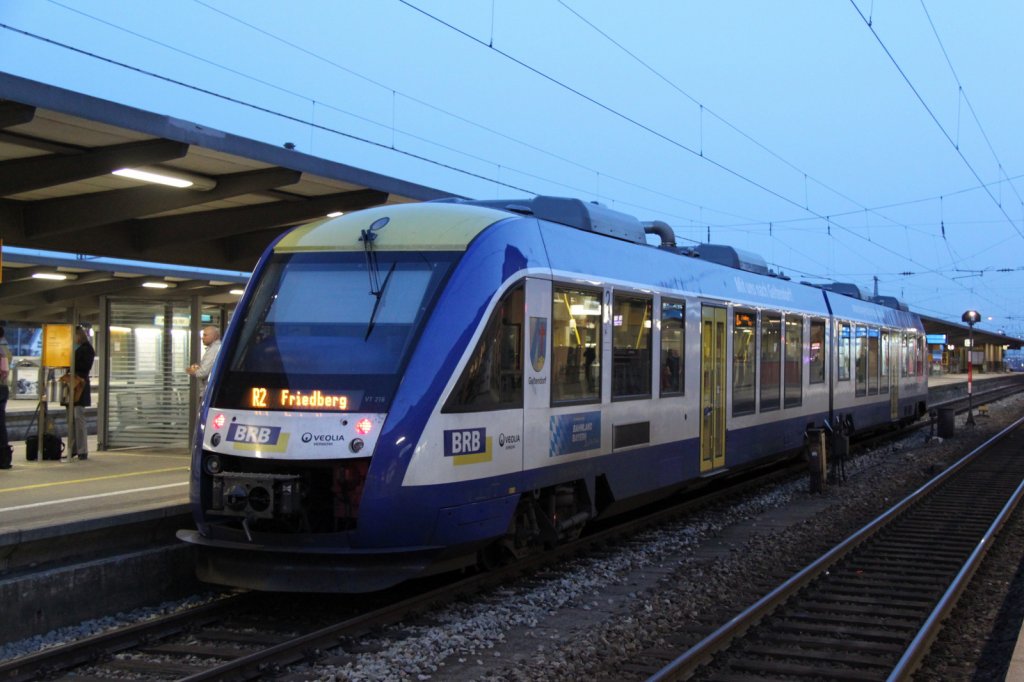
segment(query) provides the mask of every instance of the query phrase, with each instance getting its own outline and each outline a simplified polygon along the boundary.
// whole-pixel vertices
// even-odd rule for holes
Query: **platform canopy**
[[[1009,350],[1019,350],[1024,344],[1024,340],[1006,335],[1000,332],[991,332],[974,326],[973,331],[968,325],[928,316],[920,315],[931,343],[940,340],[942,345],[953,345],[958,348],[964,348],[964,342],[973,333],[974,343],[979,346],[990,345],[1005,347]]]
[[[50,313],[71,302],[109,293],[166,296],[167,292],[139,290],[144,277],[138,272],[89,268],[92,256],[248,273],[266,246],[286,228],[336,212],[346,212],[382,204],[422,201],[451,195],[442,191],[295,151],[284,146],[274,146],[0,72],[0,236],[5,247],[20,247],[19,256],[4,258],[0,296],[0,319],[44,320],[48,315],[31,315],[33,307]],[[238,284],[179,268],[172,281],[179,292],[190,287],[195,291]],[[175,187],[115,174],[122,169],[142,170],[191,185]],[[32,258],[32,251],[69,253],[76,261],[70,266],[56,264],[51,257]],[[62,271],[76,276],[61,282],[32,276]]]

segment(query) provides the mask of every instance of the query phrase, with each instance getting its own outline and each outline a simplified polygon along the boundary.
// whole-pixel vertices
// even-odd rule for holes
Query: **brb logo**
[[[482,428],[444,431],[444,456],[458,456],[484,453],[486,449],[486,429]]]
[[[232,442],[262,445],[273,445],[277,444],[281,431],[281,427],[274,427],[253,425],[237,424],[231,425],[227,435],[227,440]]]

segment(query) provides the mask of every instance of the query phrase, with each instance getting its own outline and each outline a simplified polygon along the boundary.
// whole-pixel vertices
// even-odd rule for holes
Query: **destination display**
[[[277,410],[338,411],[347,411],[354,408],[358,408],[362,398],[362,391],[343,393],[324,392],[318,389],[304,391],[289,389],[271,389],[264,387],[251,387],[247,393],[246,406],[252,409]]]

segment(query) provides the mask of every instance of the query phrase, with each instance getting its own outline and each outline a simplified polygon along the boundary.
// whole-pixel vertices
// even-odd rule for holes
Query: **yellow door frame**
[[[726,369],[727,311],[725,307],[703,304],[701,314],[701,400],[700,469],[702,474],[725,466]]]

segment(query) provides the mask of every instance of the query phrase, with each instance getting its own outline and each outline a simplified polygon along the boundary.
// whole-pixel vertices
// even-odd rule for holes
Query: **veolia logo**
[[[502,432],[499,436],[499,446],[504,448],[506,445],[510,448],[516,447],[520,441],[520,435],[516,434],[511,434],[507,435]]]
[[[336,442],[341,442],[345,441],[345,436],[342,434],[314,434],[307,432],[301,436],[302,443],[307,443],[314,442],[314,444],[328,444]]]

